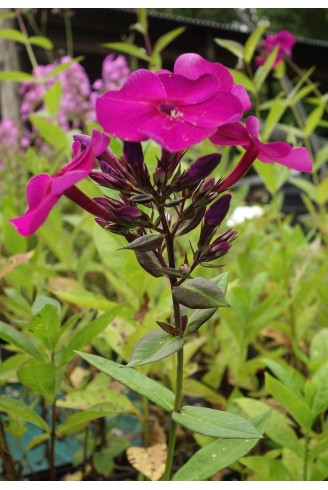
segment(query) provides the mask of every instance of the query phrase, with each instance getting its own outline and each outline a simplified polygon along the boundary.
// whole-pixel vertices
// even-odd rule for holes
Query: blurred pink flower
[[[263,43],[260,55],[256,59],[256,64],[259,66],[263,64],[268,56],[272,51],[276,47],[278,47],[278,51],[276,59],[272,67],[274,67],[281,61],[285,58],[291,56],[293,48],[297,41],[295,37],[290,31],[286,30],[282,30],[274,34],[268,35]]]
[[[87,177],[94,166],[95,157],[102,154],[108,146],[109,138],[98,131],[94,130],[89,143],[81,153],[81,144],[78,140],[74,142],[72,148],[74,157],[72,161],[52,176],[47,174],[42,174],[32,177],[28,183],[26,191],[26,195],[29,208],[27,212],[23,215],[10,221],[21,235],[28,236],[32,234],[43,224],[53,207],[59,200],[61,195],[65,194],[85,209],[89,206],[90,213],[97,205],[75,187],[75,184]],[[101,212],[96,215],[102,216]]]
[[[96,104],[97,118],[105,131],[126,141],[140,142],[150,138],[157,142],[166,150],[174,152],[183,150],[211,136],[219,126],[238,121],[241,117],[243,110],[243,106],[239,98],[226,88],[226,84],[231,85],[226,80],[228,70],[222,67],[223,76],[221,81],[218,75],[212,75],[198,67],[197,74],[192,72],[188,78],[182,73],[172,73],[163,70],[157,73],[142,69],[134,72],[130,75],[121,90],[108,92],[98,99]]]

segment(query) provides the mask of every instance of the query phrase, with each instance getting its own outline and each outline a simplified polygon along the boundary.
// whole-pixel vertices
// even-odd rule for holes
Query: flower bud
[[[211,205],[209,209],[205,212],[204,223],[205,227],[216,228],[219,226],[227,214],[230,206],[231,194],[226,194],[220,198]]]
[[[188,170],[181,175],[177,180],[174,185],[174,190],[180,190],[185,188],[200,183],[198,182],[207,177],[216,167],[220,163],[221,155],[217,153],[209,155],[206,155],[198,159],[190,166]]]

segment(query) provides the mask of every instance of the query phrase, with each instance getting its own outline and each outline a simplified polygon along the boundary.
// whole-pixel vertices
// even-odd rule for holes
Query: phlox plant
[[[125,249],[135,254],[140,266],[154,278],[167,277],[171,285],[172,317],[169,322],[162,318],[157,319],[158,329],[144,335],[134,347],[127,366],[86,352],[78,352],[84,360],[154,403],[170,414],[170,427],[165,466],[157,477],[167,480],[205,479],[250,451],[261,437],[270,416],[269,411],[249,421],[231,413],[199,406],[185,405],[182,397],[184,348],[190,333],[196,332],[218,309],[229,306],[225,297],[227,285],[226,273],[210,280],[198,275],[199,267],[221,267],[220,258],[229,252],[237,233],[223,224],[234,194],[227,191],[243,177],[257,158],[263,165],[275,163],[303,172],[310,172],[313,166],[307,149],[282,142],[262,143],[260,137],[260,122],[255,116],[249,116],[242,122],[245,112],[251,109],[251,101],[244,86],[235,83],[229,69],[219,63],[211,63],[195,53],[186,53],[177,58],[173,71],[139,69],[129,75],[122,88],[105,92],[96,102],[96,117],[104,132],[94,129],[91,136],[78,134],[74,136],[72,160],[53,175],[41,174],[33,177],[28,183],[26,193],[28,211],[21,216],[10,220],[22,236],[29,236],[40,228],[62,195],[94,216],[99,226],[126,239]],[[221,156],[219,152],[204,155],[196,159],[186,168],[184,158],[188,151],[207,139],[219,146],[241,147],[245,150],[237,164],[228,174],[216,179],[210,175],[220,165]],[[201,449],[179,469],[174,459],[178,424],[194,432],[213,437],[215,441]],[[175,393],[135,368],[175,355],[176,359]],[[176,262],[179,237],[186,237],[199,226],[199,234],[181,263]],[[156,167],[151,173],[145,160],[142,142],[153,140],[159,147]],[[106,191],[98,197],[91,198],[79,189],[78,183],[89,177]],[[109,146],[111,136],[123,139],[123,155],[115,155]]]

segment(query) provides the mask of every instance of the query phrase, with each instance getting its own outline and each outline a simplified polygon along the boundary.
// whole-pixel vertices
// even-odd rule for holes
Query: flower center
[[[174,119],[181,118],[183,115],[183,113],[178,109],[174,103],[170,102],[164,102],[159,105],[159,111],[169,116]]]

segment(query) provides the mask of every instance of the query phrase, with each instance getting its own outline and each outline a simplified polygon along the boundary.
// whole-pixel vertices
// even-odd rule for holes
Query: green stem
[[[149,402],[147,398],[143,396],[143,413],[144,433],[144,445],[146,449],[149,445],[150,441],[150,433],[149,414]]]
[[[49,472],[51,481],[56,481],[55,459],[55,453],[56,431],[56,399],[52,403],[51,426],[50,444],[49,451]]]
[[[168,447],[168,451],[164,475],[161,480],[168,481],[172,478],[171,477],[176,439],[177,423],[171,418],[169,442]],[[183,347],[177,354],[176,383],[174,411],[180,411],[182,405],[183,393],[182,395],[183,381]],[[166,220],[164,208],[160,205],[158,207],[165,236],[169,265],[170,268],[175,268],[174,241]],[[181,339],[183,337],[183,333],[181,321],[181,315],[180,306],[173,296],[173,290],[176,285],[177,279],[170,279],[174,317],[174,321],[177,334]]]
[[[308,463],[309,445],[309,434],[308,431],[305,435],[305,445],[304,452],[303,471],[303,481],[307,481],[308,479]]]

